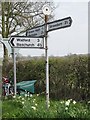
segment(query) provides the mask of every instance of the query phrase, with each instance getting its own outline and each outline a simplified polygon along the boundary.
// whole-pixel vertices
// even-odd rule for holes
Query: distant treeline
[[[66,99],[71,98],[77,100],[86,100],[90,99],[90,86],[89,61],[89,56],[87,55],[67,55],[69,56],[61,57],[50,57],[49,60],[49,68],[50,90],[50,98],[57,99]],[[35,85],[35,92],[38,93],[45,93],[46,86],[45,73],[45,59],[44,57],[40,58],[37,57],[30,60],[24,60],[26,61],[20,60],[20,62],[18,58],[17,65],[17,82],[19,82],[25,80],[37,80],[36,84]],[[13,63],[10,62],[8,67],[7,68],[7,72],[9,76],[10,80],[14,81],[13,80]]]

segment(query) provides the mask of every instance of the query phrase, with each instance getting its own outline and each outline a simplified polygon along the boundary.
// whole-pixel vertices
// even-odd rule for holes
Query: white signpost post
[[[48,110],[49,106],[49,66],[48,53],[48,49],[47,38],[48,34],[47,29],[48,15],[50,15],[51,11],[50,7],[48,6],[43,6],[43,8],[42,9],[45,16],[45,52],[46,66],[46,107]]]

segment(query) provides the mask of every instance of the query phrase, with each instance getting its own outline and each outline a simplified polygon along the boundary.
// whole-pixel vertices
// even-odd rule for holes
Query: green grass
[[[2,116],[2,101],[0,99],[0,120],[1,120]]]
[[[90,110],[89,106],[83,103],[75,102],[75,101],[71,99],[66,101],[60,100],[61,101],[50,100],[50,106],[48,110],[46,108],[46,104],[45,97],[34,95],[31,97],[23,97],[17,96],[16,98],[4,99],[2,103],[2,117],[5,118],[85,118],[83,119],[88,118],[90,119]]]

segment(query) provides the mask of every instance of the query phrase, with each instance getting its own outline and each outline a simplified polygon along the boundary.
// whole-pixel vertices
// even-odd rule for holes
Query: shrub
[[[89,79],[90,79],[88,68],[88,56],[86,55],[69,55],[71,56],[59,57],[50,57],[49,60],[49,67],[50,89],[50,98],[61,99],[74,98],[72,99],[79,100],[86,100],[90,99],[90,83]],[[19,82],[25,80],[31,80],[36,79],[37,81],[35,85],[35,91],[36,93],[40,93],[45,92],[46,87],[45,68],[45,59],[42,58],[36,59],[37,58],[33,59],[35,58],[25,61],[18,61],[17,64],[17,82]],[[8,71],[7,69],[10,78],[13,82],[13,66],[12,68],[9,66],[12,66],[12,62],[10,65],[9,63]]]

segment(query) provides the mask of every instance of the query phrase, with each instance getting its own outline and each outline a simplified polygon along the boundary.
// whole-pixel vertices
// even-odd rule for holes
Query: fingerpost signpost
[[[12,36],[9,41],[10,46],[13,48],[13,52],[15,48],[34,48],[45,49],[45,55],[46,67],[46,106],[48,110],[49,107],[49,67],[48,52],[48,48],[47,39],[48,33],[54,30],[70,27],[72,23],[72,21],[71,17],[68,17],[61,19],[50,22],[48,22],[48,17],[51,13],[51,9],[50,6],[46,5],[44,5],[42,9],[45,19],[44,18],[45,24],[35,27],[32,28],[27,30],[26,32],[26,36]],[[14,82],[15,80],[14,84],[15,88],[14,86],[15,93],[16,95],[16,65],[15,67],[16,63],[15,52],[14,54]],[[44,47],[44,42],[45,44],[45,48]],[[45,43],[44,41],[45,39]]]
[[[46,65],[46,106],[48,110],[49,106],[49,66],[48,53],[48,49],[47,38],[48,34],[47,29],[48,15],[50,15],[51,11],[50,7],[48,6],[43,6],[43,8],[42,9],[45,16],[45,51]]]
[[[46,65],[46,106],[48,110],[49,107],[49,68],[48,53],[48,49],[47,40],[48,32],[50,32],[54,30],[65,28],[70,27],[72,23],[72,21],[71,17],[68,17],[61,19],[50,22],[48,22],[48,16],[50,15],[51,11],[50,6],[46,5],[44,5],[42,9],[45,16],[45,24],[44,24],[40,26],[35,27],[37,28],[33,28],[31,29],[26,31],[26,36],[35,36],[33,37],[37,36],[35,37],[39,36],[38,37],[42,36],[45,37],[45,51]]]

